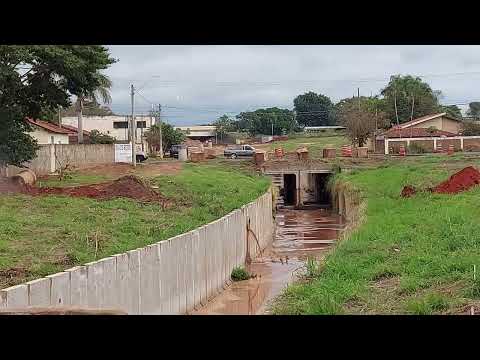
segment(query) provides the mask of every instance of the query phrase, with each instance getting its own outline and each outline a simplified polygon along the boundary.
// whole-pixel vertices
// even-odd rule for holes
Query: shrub
[[[251,275],[247,272],[245,268],[241,267],[235,267],[232,271],[231,275],[231,279],[234,281],[238,281],[247,280],[251,278]]]

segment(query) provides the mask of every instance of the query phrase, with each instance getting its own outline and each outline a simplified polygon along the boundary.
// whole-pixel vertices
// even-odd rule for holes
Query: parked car
[[[249,145],[238,145],[240,146],[227,147],[224,151],[224,156],[230,158],[235,159],[239,157],[250,157],[254,156],[255,152],[255,148]]]
[[[183,148],[182,147],[182,145],[172,145],[169,151],[170,155],[170,157],[177,158],[178,158],[179,149]]]

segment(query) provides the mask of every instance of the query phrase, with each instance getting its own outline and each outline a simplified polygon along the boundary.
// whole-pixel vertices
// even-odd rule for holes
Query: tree
[[[462,135],[465,136],[476,136],[480,135],[480,125],[478,122],[472,121],[465,121],[463,124]]]
[[[90,131],[89,139],[91,144],[112,144],[115,142],[115,138],[103,133],[98,130],[95,129]]]
[[[381,92],[385,100],[385,112],[392,123],[396,123],[395,99],[399,124],[410,120],[412,116],[412,105],[413,107],[413,119],[441,111],[438,101],[441,95],[441,91],[435,91],[431,89],[430,85],[422,81],[419,77],[395,75],[390,77],[390,81],[387,85]]]
[[[114,113],[108,105],[103,105],[99,104],[97,100],[94,100],[90,102],[84,103],[82,115],[89,116],[104,116],[115,115]],[[76,104],[73,105],[66,109],[61,111],[62,116],[78,116],[78,113]]]
[[[351,139],[352,142],[360,147],[364,146],[368,138],[374,133],[377,128],[383,127],[387,123],[386,114],[381,111],[373,111],[369,108],[370,104],[366,101],[362,102],[359,104],[352,101],[348,101],[343,104],[338,115],[339,123],[346,127],[347,136]]]
[[[259,109],[252,112],[243,112],[237,115],[237,127],[241,126],[252,136],[259,134],[272,134],[272,124],[273,126],[273,135],[280,135],[289,133],[295,129],[296,123],[292,111],[287,109],[281,109],[274,107],[273,108]]]
[[[308,92],[298,96],[294,99],[294,110],[296,114],[296,119],[299,125],[306,126],[319,126],[332,125],[335,123],[334,110],[334,106],[330,99],[326,96],[312,92]]]
[[[443,106],[444,105],[440,106],[440,112],[446,112],[448,116],[458,119],[462,119],[462,115],[461,111],[459,107],[455,105]]]
[[[170,124],[162,123],[162,142],[163,152],[169,149],[172,145],[181,144],[185,140],[186,136],[182,131],[175,129]],[[149,130],[145,134],[146,139],[150,147],[159,149],[160,143],[160,128],[158,124],[156,124],[151,126]]]
[[[223,115],[214,122],[213,124],[216,128],[216,132],[220,137],[222,141],[224,137],[228,132],[234,131],[235,128],[234,121],[226,115]]]
[[[77,96],[76,106],[77,110],[78,121],[77,125],[78,131],[78,144],[83,143],[83,114],[84,106],[89,103],[94,103],[98,104],[98,98],[100,97],[104,103],[108,104],[111,102],[111,98],[109,90],[112,84],[109,78],[105,75],[98,72],[95,74],[98,82],[98,86],[96,88],[81,92]]]
[[[0,167],[10,164],[19,166],[35,157],[37,144],[27,132],[34,130],[24,119],[28,117],[39,118],[43,113],[56,111],[59,107],[66,108],[71,105],[71,97],[91,93],[101,85],[98,73],[117,61],[110,57],[108,49],[102,46],[61,45],[35,45],[23,46],[1,45],[0,53]]]
[[[480,102],[473,102],[469,103],[469,109],[467,112],[467,114],[475,119],[480,119]]]

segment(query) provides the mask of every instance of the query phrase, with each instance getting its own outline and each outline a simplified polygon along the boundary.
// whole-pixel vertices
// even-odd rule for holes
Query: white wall
[[[126,116],[83,116],[83,129],[87,131],[98,130],[113,137],[120,141],[124,141],[128,140],[128,128],[114,129],[114,122],[128,121],[130,119]],[[78,119],[75,115],[71,117],[62,117],[62,124],[78,127]],[[139,115],[135,117],[137,121],[146,121],[146,128],[142,130],[145,132],[153,123],[152,117]],[[137,141],[139,144],[142,131],[139,127],[137,130]]]
[[[125,311],[129,314],[183,314],[197,308],[222,291],[230,282],[230,275],[234,267],[245,264],[247,252],[253,260],[258,254],[260,250],[255,239],[247,234],[247,222],[258,239],[259,245],[263,251],[272,241],[274,229],[272,213],[272,195],[270,190],[256,200],[242,207],[213,222],[184,234],[151,245],[80,266],[31,282],[0,290],[0,309],[24,308],[28,306],[57,306],[68,305],[102,309],[117,309]]]
[[[60,134],[46,131],[45,129],[34,126],[34,131],[30,132],[29,135],[33,137],[33,138],[37,140],[38,144],[51,144],[51,137],[53,136],[55,145],[56,144],[69,144],[69,139],[67,134]]]

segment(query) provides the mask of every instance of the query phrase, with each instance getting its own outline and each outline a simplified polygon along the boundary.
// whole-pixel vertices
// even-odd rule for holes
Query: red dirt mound
[[[129,198],[143,202],[160,202],[165,205],[166,199],[138,178],[132,175],[128,175],[120,178],[115,181],[91,185],[87,185],[75,187],[67,187],[63,188],[57,187],[44,187],[40,188],[34,187],[27,188],[22,192],[34,195],[46,195],[50,194],[61,195],[66,195],[74,197],[85,197],[105,200],[122,197]]]
[[[473,187],[480,183],[480,172],[473,167],[469,166],[454,174],[447,180],[441,183],[430,190],[436,193],[455,194],[462,191],[468,190]]]
[[[407,185],[402,189],[401,196],[405,198],[406,197],[410,197],[416,194],[417,190],[413,186],[409,185]]]

